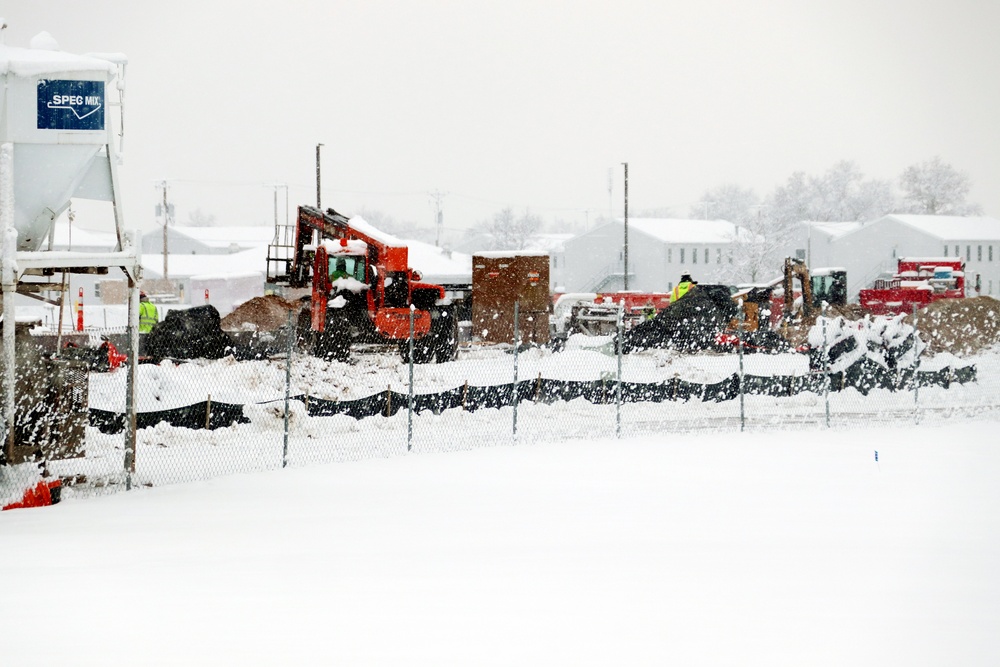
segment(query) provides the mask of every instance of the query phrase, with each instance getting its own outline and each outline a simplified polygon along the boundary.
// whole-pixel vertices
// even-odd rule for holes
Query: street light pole
[[[628,228],[628,162],[623,163],[624,169],[624,290],[628,292],[629,286],[629,270],[628,261],[629,257]]]
[[[322,213],[321,200],[321,171],[320,148],[325,145],[319,142],[316,146],[316,185],[317,207]]]
[[[162,206],[163,222],[163,277],[164,281],[168,281],[168,234],[169,208],[167,194],[167,182],[165,179],[161,184],[163,200]]]

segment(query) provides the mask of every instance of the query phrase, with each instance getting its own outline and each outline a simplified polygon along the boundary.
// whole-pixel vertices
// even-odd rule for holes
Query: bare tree
[[[664,207],[656,207],[644,209],[637,209],[633,211],[630,211],[630,217],[639,218],[673,218],[677,216],[673,208],[668,206]]]
[[[194,227],[211,227],[216,225],[216,217],[215,215],[203,212],[199,207],[189,213],[188,220],[188,225]]]
[[[517,217],[511,208],[507,207],[495,214],[492,220],[481,225],[484,232],[490,236],[492,249],[497,250],[522,250],[526,248],[530,240],[540,229],[542,225],[541,219],[527,211],[521,216]]]
[[[913,213],[937,215],[982,215],[982,210],[979,205],[966,203],[966,198],[971,188],[971,181],[966,173],[958,171],[936,155],[932,159],[907,167],[900,177],[900,186],[903,191],[903,208],[908,212]]]

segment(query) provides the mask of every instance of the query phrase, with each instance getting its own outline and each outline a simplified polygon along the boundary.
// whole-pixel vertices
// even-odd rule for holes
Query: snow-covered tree
[[[721,277],[725,282],[734,283],[754,282],[769,277],[778,258],[778,252],[787,237],[787,233],[763,205],[755,192],[730,183],[709,190],[690,208],[690,217],[697,219],[705,218],[728,221],[736,225],[729,250],[731,261],[727,261],[722,265]]]
[[[776,273],[782,259],[782,252],[787,247],[791,227],[782,224],[769,215],[765,208],[759,207],[753,215],[746,216],[739,221],[732,238],[729,252],[731,260],[723,265],[723,277],[725,281],[734,284],[749,282],[754,283],[771,278]]]
[[[813,193],[813,208],[809,219],[816,221],[861,221],[877,219],[895,208],[891,185],[890,181],[867,180],[855,162],[851,161],[840,161],[821,176],[810,180]]]
[[[766,200],[766,205],[773,218],[783,225],[792,225],[801,221],[863,221],[876,219],[896,209],[895,199],[890,181],[866,179],[854,161],[842,161],[837,163],[820,176],[809,176],[802,172],[794,172],[785,185],[778,186]]]
[[[906,168],[900,177],[900,186],[903,191],[903,206],[906,211],[912,213],[939,215],[978,215],[982,213],[981,207],[975,204],[966,203],[966,198],[971,188],[971,182],[967,174],[957,170],[937,156],[931,159]]]
[[[696,204],[692,206],[689,217],[695,219],[706,219],[725,220],[741,225],[747,218],[757,216],[760,203],[759,198],[753,189],[744,189],[735,184],[722,184],[705,192]]]

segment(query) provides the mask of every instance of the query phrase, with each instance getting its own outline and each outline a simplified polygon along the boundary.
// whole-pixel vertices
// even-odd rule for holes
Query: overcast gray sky
[[[263,223],[273,219],[273,191],[264,184],[289,183],[291,205],[315,202],[315,145],[322,142],[323,204],[351,214],[364,206],[430,226],[435,217],[430,192],[441,191],[446,226],[467,227],[506,206],[576,222],[622,209],[622,162],[629,162],[630,210],[670,206],[683,216],[706,189],[731,181],[764,195],[798,169],[816,175],[842,159],[855,160],[868,177],[895,179],[906,166],[939,155],[974,180],[970,199],[1000,217],[1000,49],[997,44],[1000,3],[975,0],[694,1],[505,0],[498,2],[361,0],[316,2],[89,0],[2,0],[0,6],[9,46],[25,46],[38,31],[48,30],[66,52],[119,51],[128,55],[125,163],[121,169],[128,226],[152,228],[157,180],[168,179],[181,223],[196,206],[230,224]]]

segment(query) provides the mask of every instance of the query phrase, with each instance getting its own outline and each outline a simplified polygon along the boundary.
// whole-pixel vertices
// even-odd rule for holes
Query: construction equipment
[[[650,319],[670,304],[670,293],[655,292],[620,291],[604,293],[568,293],[560,295],[555,301],[550,319],[550,328],[551,336],[564,339],[573,334],[578,333],[590,336],[610,335],[616,332],[619,309],[622,310],[624,328],[629,329],[643,321]]]
[[[731,328],[739,328],[744,331],[757,331],[763,328],[786,327],[795,320],[812,323],[825,302],[828,306],[845,307],[847,299],[847,282],[845,269],[837,267],[815,269],[811,271],[802,260],[789,257],[784,260],[783,276],[762,285],[753,285],[736,291],[732,298],[742,305],[743,313],[742,322],[732,322]],[[795,284],[798,280],[798,291]]]
[[[316,356],[346,360],[352,345],[366,343],[395,345],[405,359],[409,359],[409,341],[412,323],[414,362],[449,361],[457,353],[458,333],[455,305],[442,286],[421,282],[421,274],[408,266],[408,249],[405,243],[372,227],[362,220],[350,219],[330,208],[323,212],[311,206],[300,206],[298,210],[293,242],[281,243],[277,235],[274,243],[269,246],[267,282],[278,287],[310,289],[308,314],[300,317],[299,328],[308,333],[308,344]]]
[[[818,269],[811,273],[803,261],[787,257],[782,276],[768,283],[737,289],[722,285],[696,284],[685,296],[666,308],[649,322],[643,322],[625,334],[623,350],[663,347],[692,351],[708,349],[726,351],[740,345],[744,350],[768,352],[783,351],[796,346],[801,337],[792,325],[796,319],[808,330],[822,304],[841,306],[846,305],[846,271],[841,268]]]
[[[830,306],[842,306],[846,304],[847,296],[846,270],[839,268],[830,268],[814,269],[811,274],[804,261],[786,256],[782,281],[783,290],[781,311],[783,320],[787,322],[795,318],[798,310],[802,320],[813,320],[824,302]],[[795,297],[794,283],[796,279],[799,283],[800,308],[796,308],[796,304],[799,300]]]
[[[717,335],[724,331],[737,314],[737,308],[728,285],[716,284],[696,284],[684,296],[661,311],[652,319],[644,321],[625,331],[622,340],[622,350],[627,353],[636,350],[651,348],[670,348],[691,352],[715,348]]]
[[[962,259],[906,257],[898,259],[897,271],[891,278],[875,280],[872,288],[860,290],[859,299],[861,306],[874,315],[886,315],[909,314],[915,308],[923,308],[932,302],[944,299],[966,298],[965,263]]]

